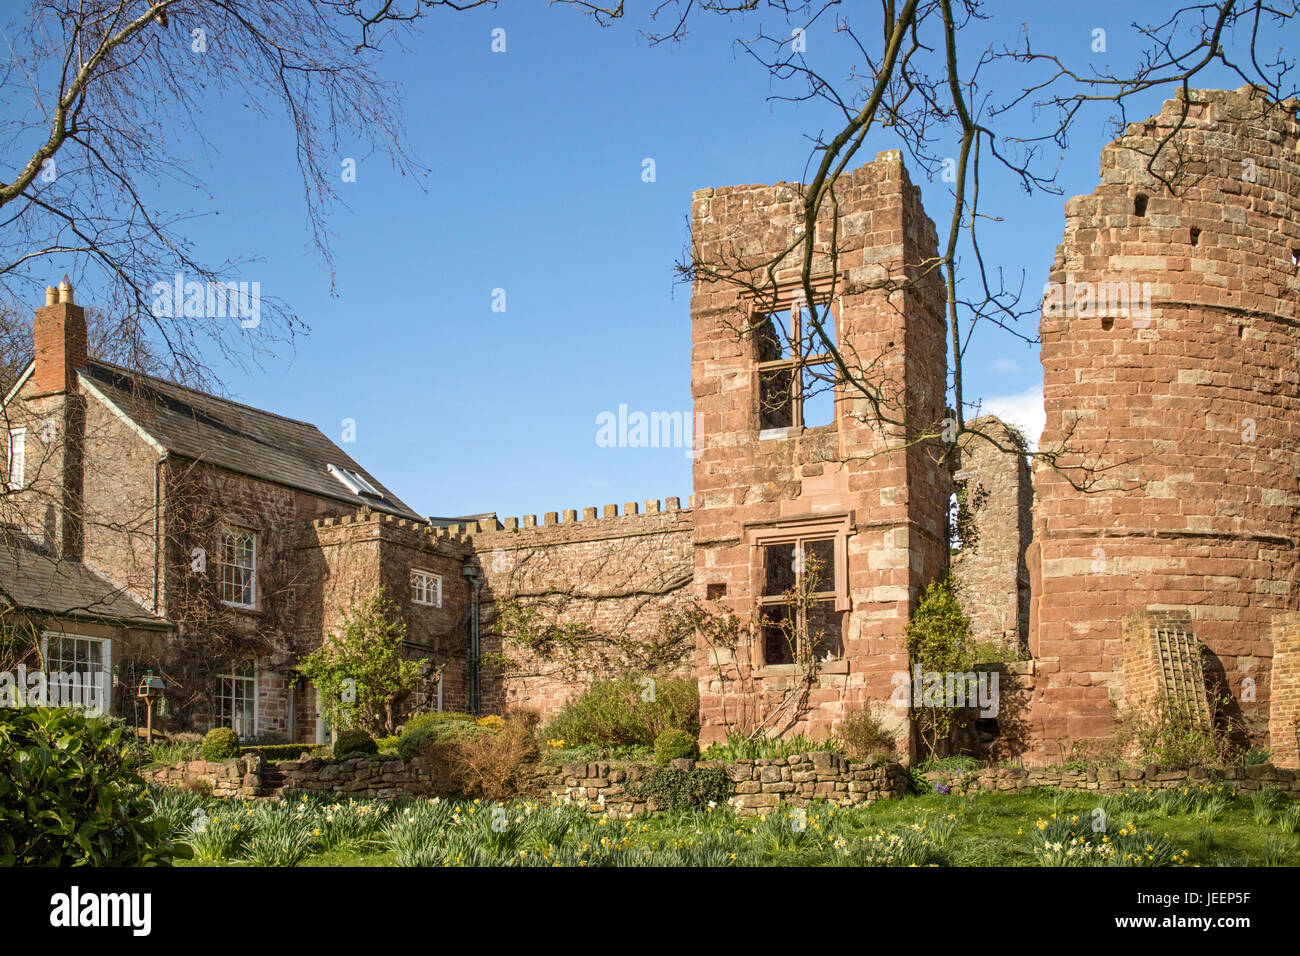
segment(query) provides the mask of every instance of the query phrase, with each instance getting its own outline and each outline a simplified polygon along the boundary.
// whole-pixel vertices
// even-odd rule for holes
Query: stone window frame
[[[422,606],[441,608],[443,603],[443,574],[427,569],[419,568],[412,568],[410,573],[411,593],[411,599],[412,603]],[[420,594],[422,590],[427,599],[428,595],[430,582],[436,584],[436,595],[434,600],[421,599]],[[424,578],[423,589],[417,582],[417,578]]]
[[[104,716],[112,716],[112,639],[107,637],[62,631],[46,630],[41,633],[41,655],[46,682],[47,693],[52,697],[54,683],[51,678],[51,673],[60,670],[52,665],[56,660],[61,665],[68,663],[65,657],[64,642],[73,642],[72,659],[73,673],[76,674],[77,642],[85,642],[88,650],[90,644],[97,645],[99,649],[100,663],[95,668],[101,673],[107,675],[108,680],[104,689],[106,693]],[[57,641],[57,650],[51,656],[50,648],[52,640]],[[52,700],[47,700],[48,706],[55,706]]]
[[[218,547],[218,589],[223,605],[240,610],[256,610],[258,606],[258,594],[257,579],[259,564],[259,552],[260,534],[256,529],[231,521],[224,521],[221,525]],[[226,539],[238,535],[247,536],[250,542],[249,552],[251,563],[247,566],[229,563],[227,559]],[[227,587],[228,582],[233,587],[244,587],[252,600],[246,602],[229,599]],[[242,586],[235,581],[227,582],[226,569],[233,569],[247,573],[247,580]]]
[[[215,699],[216,703],[214,722],[216,726],[228,727],[236,732],[242,741],[257,736],[260,716],[260,669],[256,657],[252,657],[239,661],[231,661],[216,677]],[[236,724],[243,715],[242,709],[236,709],[235,703],[242,700],[251,708],[252,726],[251,732],[242,731]],[[241,689],[247,691],[251,684],[251,697],[237,693]]]
[[[8,436],[8,447],[6,463],[5,484],[9,491],[20,491],[25,488],[26,456],[26,427],[18,427],[9,429]]]
[[[750,551],[751,593],[753,597],[752,632],[753,636],[752,657],[761,671],[793,670],[794,663],[767,663],[762,628],[763,607],[785,604],[777,595],[764,595],[766,564],[765,548],[769,545],[829,540],[834,541],[835,585],[832,589],[816,594],[832,596],[835,611],[843,613],[851,609],[848,574],[848,540],[854,529],[854,514],[850,511],[829,514],[792,517],[748,527],[748,540]],[[834,669],[846,662],[843,631],[839,656],[822,663]]]
[[[802,282],[791,281],[779,284],[772,296],[752,296],[747,303],[747,333],[751,343],[751,356],[754,368],[755,424],[759,439],[780,438],[801,433],[809,428],[838,428],[842,390],[837,382],[831,386],[832,420],[828,425],[805,426],[803,416],[804,369],[833,366],[834,359],[828,351],[805,356],[803,352],[804,337],[799,309],[806,301]],[[764,375],[783,371],[790,373],[791,401],[791,425],[763,428],[763,401]],[[760,340],[759,332],[765,316],[789,310],[790,314],[789,336],[792,355],[788,358],[761,360],[759,356]],[[835,283],[830,276],[812,280],[814,299],[817,303],[830,308],[837,349],[841,347],[842,295],[830,296]]]

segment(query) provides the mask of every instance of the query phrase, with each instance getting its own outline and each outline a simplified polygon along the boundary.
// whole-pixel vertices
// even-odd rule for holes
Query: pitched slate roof
[[[418,519],[418,515],[314,426],[92,359],[80,373],[82,381],[111,402],[155,443],[173,454],[350,504]],[[356,494],[328,472],[329,465],[356,471],[382,494],[382,499]]]
[[[11,604],[18,607],[73,618],[95,620],[137,627],[171,628],[166,620],[150,612],[122,589],[80,562],[58,559],[21,532],[12,528],[0,529],[0,606]]]

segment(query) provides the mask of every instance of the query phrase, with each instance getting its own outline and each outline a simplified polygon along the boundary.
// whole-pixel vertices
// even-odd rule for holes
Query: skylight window
[[[327,466],[329,473],[353,493],[360,496],[378,499],[383,499],[383,494],[377,489],[364,477],[357,471],[330,464]]]

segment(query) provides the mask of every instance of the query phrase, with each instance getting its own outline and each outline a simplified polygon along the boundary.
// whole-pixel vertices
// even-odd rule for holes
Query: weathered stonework
[[[1272,628],[1273,656],[1269,727],[1269,737],[1273,761],[1278,766],[1300,770],[1300,613],[1287,612],[1274,616]]]
[[[821,225],[813,272],[823,289],[834,280],[840,352],[867,364],[889,410],[881,421],[860,390],[836,386],[834,420],[826,426],[764,429],[758,342],[748,328],[757,310],[786,307],[799,298],[797,262],[791,259],[769,287],[760,264],[787,244],[802,224],[801,185],[788,183],[700,190],[692,198],[692,238],[697,262],[751,264],[738,280],[697,276],[692,294],[692,381],[697,436],[694,476],[695,593],[713,611],[736,614],[755,634],[759,628],[758,596],[763,585],[762,533],[796,532],[819,520],[828,522],[848,585],[836,608],[844,653],[820,666],[811,678],[791,664],[770,664],[752,639],[732,647],[699,646],[696,653],[704,742],[721,739],[731,726],[827,735],[846,712],[889,697],[893,675],[908,670],[903,632],[921,587],[946,566],[948,475],[932,442],[921,437],[944,418],[945,345],[941,290],[935,272],[922,273],[917,264],[935,255],[936,235],[897,152],[889,152],[837,181],[837,260],[829,259],[830,216]],[[906,728],[899,724],[900,744],[908,746]]]
[[[961,437],[959,468],[953,478],[965,500],[959,505],[968,518],[957,523],[969,538],[951,560],[962,608],[971,619],[973,640],[1000,645],[1022,656],[1027,655],[1030,586],[1026,555],[1030,540],[1033,491],[1027,457],[1015,453],[1022,439],[994,416],[984,416],[967,422],[970,431]]]
[[[926,773],[926,778],[937,787],[945,787],[952,793],[984,791],[1019,792],[1041,787],[1065,790],[1112,792],[1128,789],[1169,789],[1225,782],[1238,792],[1249,793],[1270,789],[1288,793],[1300,793],[1300,776],[1293,771],[1263,764],[1243,768],[1229,767],[1221,770],[1199,767],[1184,769],[1162,769],[1153,764],[1140,769],[1090,768],[1086,770],[1073,770],[1056,767],[1023,768],[1001,767],[969,772],[946,772]]]
[[[830,204],[816,227],[811,287],[845,361],[869,380],[878,403],[840,382],[826,423],[803,418],[814,396],[791,383],[773,409],[774,381],[818,360],[819,340],[795,333],[788,358],[765,322],[801,310],[798,262],[763,268],[805,228],[799,183],[702,189],[692,196],[692,246],[697,268],[691,300],[694,492],[686,508],[675,498],[498,520],[495,515],[421,520],[404,507],[378,511],[318,484],[323,466],[280,482],[201,452],[171,453],[100,392],[118,372],[89,373],[83,315],[68,289],[52,290],[36,318],[36,362],[6,412],[12,427],[25,427],[29,487],[8,496],[18,524],[51,555],[82,562],[144,615],[129,628],[108,620],[75,623],[81,635],[113,640],[114,713],[144,723],[134,688],[146,667],[165,677],[174,710],[157,727],[205,730],[214,723],[217,678],[235,659],[257,659],[257,738],[311,740],[319,733],[312,690],[296,675],[299,661],[342,625],[344,607],[383,588],[407,621],[408,653],[425,661],[425,682],[397,708],[555,712],[594,679],[649,669],[695,676],[705,744],[733,731],[829,736],[848,712],[886,702],[908,667],[904,630],[922,588],[951,565],[977,640],[1000,643],[1025,658],[1007,666],[996,731],[977,727],[980,748],[1033,765],[1060,759],[1062,745],[1109,736],[1119,709],[1156,698],[1169,684],[1145,621],[1177,617],[1214,696],[1231,695],[1227,716],[1286,768],[1300,764],[1300,487],[1300,155],[1295,103],[1270,109],[1248,92],[1198,91],[1173,102],[1102,150],[1102,185],[1070,201],[1041,321],[1046,421],[1032,483],[1007,427],[987,416],[968,423],[1003,446],[1002,451],[973,434],[947,443],[944,289],[932,268],[937,236],[896,151],[838,179],[835,257],[830,256]],[[804,543],[827,546],[831,586],[803,614],[837,638],[793,664],[769,646],[762,620],[803,573]],[[223,606],[210,568],[223,522],[257,533],[256,607]],[[728,644],[710,630],[684,635],[664,625],[694,606],[740,621]],[[270,449],[271,414],[237,406],[245,420],[219,434]],[[441,576],[440,602],[419,604],[411,598],[412,571]],[[950,560],[949,502],[960,489],[970,520]],[[912,750],[905,710],[884,710],[904,755]],[[533,615],[534,633],[510,632],[515,606]],[[367,791],[387,791],[403,771],[387,766]]]
[[[692,511],[681,508],[678,498],[622,506],[606,505],[599,517],[595,507],[546,514],[540,526],[532,516],[505,519],[500,529],[484,529],[472,534],[469,541],[482,571],[483,650],[502,664],[484,673],[484,708],[492,713],[525,708],[549,717],[596,679],[649,670],[680,674],[689,673],[694,640],[688,633],[671,642],[662,629],[667,614],[689,601],[693,576]],[[502,634],[499,610],[510,601],[534,609],[546,624],[583,626],[576,644],[545,641],[533,647]]]
[[[1066,205],[1066,231],[1050,276],[1064,294],[1046,301],[1041,323],[1046,423],[1039,448],[1061,452],[1057,471],[1040,461],[1036,468],[1030,649],[1039,668],[1032,731],[1037,759],[1050,758],[1051,741],[1108,735],[1122,697],[1121,619],[1132,610],[1185,610],[1209,653],[1215,677],[1237,701],[1234,714],[1257,740],[1264,740],[1273,672],[1272,616],[1299,607],[1297,533],[1300,516],[1300,374],[1296,371],[1299,278],[1294,261],[1300,245],[1300,130],[1294,107],[1271,110],[1245,92],[1196,91],[1188,101],[1168,101],[1157,116],[1133,125],[1102,153],[1102,183],[1091,195],[1076,197]],[[1083,309],[1080,283],[1114,282],[1149,291],[1150,310]],[[1160,140],[1173,134],[1154,170],[1174,183],[1172,192],[1146,167]],[[1070,485],[1091,477],[1096,481],[1086,494]],[[1254,683],[1254,695],[1241,693],[1246,679]]]

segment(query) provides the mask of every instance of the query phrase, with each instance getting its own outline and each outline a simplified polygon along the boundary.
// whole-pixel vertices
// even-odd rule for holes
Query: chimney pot
[[[75,391],[76,370],[85,366],[87,355],[87,334],[84,310],[72,302],[72,288],[66,277],[57,290],[57,301],[51,301],[51,290],[47,289],[45,305],[37,309],[33,326],[35,367],[31,384],[38,394],[55,394]]]
[[[45,305],[56,305],[58,293],[56,287],[52,285],[46,287],[45,294],[46,298]]]

